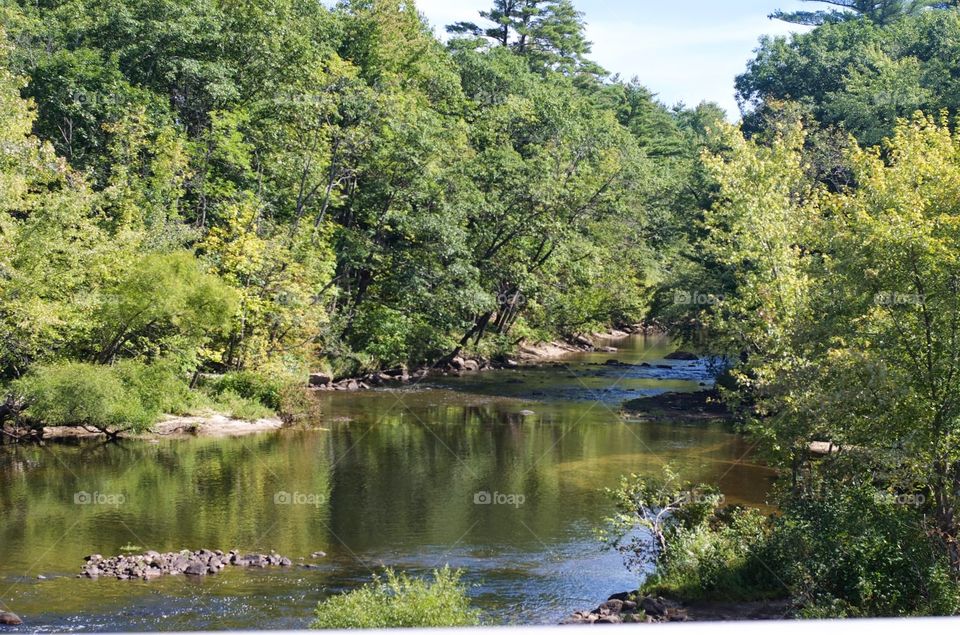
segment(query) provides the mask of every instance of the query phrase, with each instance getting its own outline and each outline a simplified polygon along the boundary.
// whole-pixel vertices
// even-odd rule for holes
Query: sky
[[[660,0],[573,0],[588,24],[588,37],[593,43],[592,58],[609,71],[629,79],[635,75],[666,104],[671,106],[680,102],[692,107],[703,101],[714,101],[726,109],[730,120],[739,119],[739,111],[734,95],[734,79],[744,70],[761,35],[785,35],[805,28],[767,18],[776,9],[816,8],[798,0],[685,0],[672,2]],[[460,20],[478,21],[478,11],[492,5],[492,0],[416,0],[418,6],[441,37],[445,37],[444,26]]]

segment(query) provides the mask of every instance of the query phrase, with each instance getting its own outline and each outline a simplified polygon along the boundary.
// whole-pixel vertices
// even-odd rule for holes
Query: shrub
[[[470,607],[465,587],[460,582],[461,572],[446,568],[434,572],[433,582],[408,577],[404,573],[397,574],[391,569],[386,570],[385,577],[375,576],[372,582],[354,591],[329,598],[319,604],[312,628],[321,629],[350,628],[439,627],[457,627],[479,625],[479,613]]]
[[[950,577],[948,563],[941,550],[937,550],[924,528],[921,508],[897,503],[896,498],[885,495],[869,483],[857,484],[848,483],[828,484],[814,495],[802,496],[787,502],[762,555],[792,589],[796,598],[804,607],[802,614],[811,617],[872,617],[914,615],[951,615],[960,610],[960,588]]]
[[[257,401],[246,398],[231,391],[227,390],[216,396],[212,404],[213,409],[235,419],[250,421],[273,417],[276,412]]]
[[[242,398],[256,402],[275,412],[281,409],[284,390],[288,382],[280,378],[251,371],[237,371],[227,373],[215,380],[209,387],[210,392],[215,396],[220,396],[229,393]]]
[[[715,487],[681,481],[668,466],[661,477],[643,477],[635,475],[622,479],[620,487],[606,492],[616,503],[617,515],[608,520],[609,529],[600,535],[607,545],[620,551],[628,567],[641,575],[650,574],[644,584],[643,592],[659,592],[687,599],[713,598],[734,601],[783,597],[787,591],[757,554],[758,546],[765,544],[769,530],[769,520],[760,513],[735,507],[721,507],[723,496]]]
[[[780,515],[767,517],[757,512],[730,507],[722,508],[710,497],[695,492],[711,492],[704,485],[690,489],[667,470],[666,479],[632,477],[624,479],[620,488],[611,492],[619,510],[604,541],[623,552],[627,565],[643,575],[654,569],[641,588],[646,593],[669,594],[684,600],[704,599],[742,601],[790,597],[804,617],[880,617],[914,615],[952,615],[960,611],[960,587],[950,575],[949,561],[925,530],[922,507],[899,504],[903,499],[880,492],[874,484],[826,479],[815,493],[785,495]]]
[[[111,367],[81,363],[66,363],[38,367],[13,384],[13,392],[27,404],[24,414],[32,425],[81,426],[115,433],[126,430],[139,431],[147,428],[155,422],[160,413],[153,404],[145,404],[137,390],[124,382],[120,372]]]
[[[172,361],[162,360],[149,364],[131,360],[125,360],[114,365],[113,369],[127,388],[138,396],[145,410],[158,416],[162,414],[181,415],[188,414],[203,404],[202,396],[191,390],[185,378],[185,374]]]

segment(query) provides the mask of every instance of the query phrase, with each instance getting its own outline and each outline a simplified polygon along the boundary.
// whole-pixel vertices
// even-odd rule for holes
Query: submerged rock
[[[20,617],[15,614],[11,612],[0,612],[0,625],[14,626],[18,626],[24,624]]]
[[[688,361],[696,361],[700,358],[695,354],[685,351],[676,351],[666,356],[663,358],[667,360]]]

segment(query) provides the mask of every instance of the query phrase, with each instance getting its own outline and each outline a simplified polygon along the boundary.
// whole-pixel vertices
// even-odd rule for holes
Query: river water
[[[667,340],[636,337],[617,342],[619,354],[578,354],[561,366],[488,372],[469,377],[435,379],[405,390],[321,394],[323,418],[313,430],[290,430],[240,438],[76,443],[0,448],[0,607],[24,618],[23,631],[110,631],[301,628],[308,626],[318,599],[362,584],[385,565],[419,574],[447,564],[464,569],[474,602],[495,623],[554,624],[573,611],[592,607],[612,593],[637,587],[638,579],[624,569],[617,554],[602,551],[593,533],[611,509],[600,491],[628,473],[658,473],[667,462],[688,479],[719,484],[729,502],[761,506],[772,482],[773,473],[754,462],[748,442],[719,425],[630,422],[617,414],[625,399],[668,391],[695,391],[710,380],[703,362],[663,362],[671,348]],[[288,569],[230,569],[219,575],[196,579],[179,576],[148,581],[89,580],[75,577],[87,554],[117,555],[123,548],[162,551],[202,548],[282,553],[299,565]],[[630,363],[649,362],[654,368],[604,366],[611,357]],[[310,559],[315,551],[327,552],[325,558]]]

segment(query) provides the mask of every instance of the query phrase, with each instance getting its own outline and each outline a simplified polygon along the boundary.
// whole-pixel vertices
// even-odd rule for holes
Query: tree
[[[881,26],[868,20],[854,20],[825,24],[809,32],[787,38],[764,38],[746,72],[736,79],[737,93],[744,115],[744,129],[750,134],[761,131],[770,115],[788,102],[797,102],[808,122],[814,121],[829,134],[853,134],[862,144],[873,145],[891,134],[897,118],[911,116],[917,108],[932,112],[946,107],[951,112],[960,112],[960,84],[950,69],[960,55],[956,42],[960,32],[960,11],[924,11]]]
[[[932,8],[940,9],[957,7],[957,2],[938,2],[934,0],[803,0],[841,7],[841,10],[784,12],[778,10],[769,17],[788,22],[805,25],[819,25],[859,18],[866,18],[879,25],[885,25],[905,15],[914,14],[923,9]]]
[[[497,45],[509,48],[528,60],[531,68],[540,72],[553,71],[571,75],[579,74],[597,76],[604,75],[605,71],[587,58],[591,51],[591,44],[585,37],[586,26],[581,12],[577,11],[571,0],[495,0],[494,5],[489,11],[481,11],[480,15],[493,25],[483,27],[471,22],[460,22],[447,27],[448,32],[458,35],[489,39]]]

